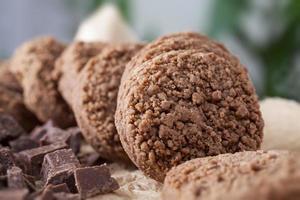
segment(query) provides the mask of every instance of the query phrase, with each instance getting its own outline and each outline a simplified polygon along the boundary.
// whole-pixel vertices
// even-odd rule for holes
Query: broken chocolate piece
[[[38,127],[35,128],[30,134],[30,138],[36,141],[40,141],[41,138],[47,133],[48,129],[54,127],[53,122],[50,120],[42,126]]]
[[[6,175],[7,169],[8,169],[14,165],[15,165],[15,160],[13,155],[11,151],[7,148],[0,147],[0,175]]]
[[[98,166],[81,168],[77,168],[74,173],[76,185],[81,198],[86,198],[94,196],[98,194],[102,194],[111,192],[118,189],[120,187],[115,179],[111,177],[109,169],[104,165],[101,166]]]
[[[9,115],[2,113],[0,113],[0,143],[6,146],[9,141],[14,139],[25,133],[25,132],[23,129],[17,122],[14,118]]]
[[[39,140],[41,145],[47,145],[57,142],[55,141],[60,141],[64,142],[66,141],[65,136],[66,138],[66,131],[63,130],[59,128],[55,127],[51,127],[49,128],[48,128],[45,134]]]
[[[68,146],[63,142],[59,142],[57,143],[40,147],[28,150],[22,151],[19,153],[19,157],[23,162],[22,166],[25,171],[25,173],[32,175],[39,176],[42,163],[45,155],[49,153],[53,152],[60,149],[66,148]]]
[[[44,182],[46,185],[49,184],[55,184],[66,183],[72,187],[72,183],[73,185],[74,183],[72,180],[73,173],[76,168],[80,166],[80,164],[76,157],[71,149],[68,150],[64,149],[62,150],[58,150],[51,153],[47,154],[44,158],[42,169],[42,173]]]
[[[0,190],[0,196],[1,200],[24,200],[27,194],[28,194],[28,190],[26,189],[6,189],[4,190]]]
[[[68,131],[66,132],[70,133],[71,136],[68,138],[67,143],[73,151],[76,155],[77,154],[79,153],[82,139],[82,136],[80,128],[76,127],[72,127],[66,130]]]
[[[80,162],[82,165],[87,167],[88,166],[100,165],[106,163],[104,162],[108,162],[105,159],[101,158],[99,154],[96,152],[90,152],[92,153],[87,153],[79,155],[78,155]]]
[[[26,187],[22,171],[19,167],[14,166],[7,170],[7,184],[9,188],[14,189],[21,189]]]
[[[55,127],[50,127],[52,128],[48,128],[47,132],[40,139],[40,141],[41,145],[45,145],[54,143],[58,141],[64,142],[69,145],[69,147],[75,152],[73,153],[78,153],[80,149],[81,134],[77,127],[68,129],[69,130],[63,130],[59,128]]]
[[[17,139],[9,142],[9,146],[10,146],[12,151],[15,152],[19,152],[25,150],[31,149],[39,147],[39,145],[38,143],[27,136],[22,136]]]

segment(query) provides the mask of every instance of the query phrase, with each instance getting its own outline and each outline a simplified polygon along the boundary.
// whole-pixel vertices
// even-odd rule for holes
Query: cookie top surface
[[[145,62],[141,65],[127,66],[122,79],[118,97],[118,104],[116,114],[116,125],[123,147],[133,162],[147,175],[159,181],[163,181],[165,174],[170,168],[183,162],[194,158],[246,150],[255,150],[259,148],[262,138],[262,132],[263,124],[256,95],[245,69],[238,63],[234,64],[226,59],[213,53],[204,53],[196,49],[191,50],[178,50],[164,53]]]
[[[25,43],[17,49],[12,59],[11,68],[12,72],[14,73],[21,84],[24,91],[24,100],[27,107],[33,112],[34,112],[39,119],[44,122],[51,119],[58,125],[62,127],[66,127],[74,125],[75,121],[72,112],[62,98],[57,89],[57,80],[52,75],[54,68],[54,64],[56,60],[64,50],[65,46],[51,37],[41,37]]]
[[[120,45],[111,45],[103,48],[102,52],[98,55],[92,58],[83,69],[79,79],[77,92],[75,98],[76,103],[73,106],[77,120],[85,137],[94,147],[100,154],[101,156],[111,160],[118,160],[129,161],[129,160],[121,145],[114,123],[114,115],[117,102],[117,95],[121,78],[126,65],[136,52],[142,48],[142,45],[136,44],[124,44]]]
[[[299,153],[290,153],[286,151],[270,151],[266,152],[262,151],[251,151],[247,152],[241,152],[233,154],[224,154],[213,157],[200,158],[185,162],[169,171],[165,180],[162,195],[163,199],[172,199],[176,200],[183,199],[199,200],[204,199],[210,200],[211,199],[216,200],[227,199],[236,200],[240,199],[251,200],[251,199],[264,200],[295,199],[300,193],[300,170]]]
[[[100,53],[102,49],[106,46],[106,44],[101,42],[87,42],[77,41],[70,44],[63,53],[61,57],[57,62],[60,62],[57,67],[58,68],[63,71],[67,72],[73,70],[78,73],[82,70],[84,66],[89,60],[91,58],[95,56]]]
[[[236,58],[231,54],[229,52],[222,44],[210,39],[203,35],[197,33],[189,32],[184,32],[182,33],[176,33],[160,37],[160,38],[149,44],[144,48],[132,59],[133,65],[138,65],[148,60],[150,60],[157,56],[161,54],[176,50],[188,50],[197,49],[203,52],[213,52],[218,55],[226,58],[234,62],[238,62],[237,58]]]
[[[70,106],[72,106],[73,96],[73,90],[76,86],[79,78],[80,73],[88,61],[93,57],[99,54],[106,45],[105,43],[99,42],[85,42],[77,41],[70,44],[65,50],[60,58],[56,61],[55,66],[55,76],[58,81],[58,86],[59,90],[64,98]]]

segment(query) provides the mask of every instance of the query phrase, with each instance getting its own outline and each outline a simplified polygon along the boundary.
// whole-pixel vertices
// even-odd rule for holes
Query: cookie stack
[[[148,44],[119,44],[75,42],[67,46],[49,37],[40,38],[26,43],[18,49],[12,59],[10,70],[17,79],[24,93],[24,101],[27,108],[42,122],[52,120],[55,125],[62,128],[78,125],[86,142],[90,144],[98,153],[100,157],[110,162],[121,163],[129,165],[133,164],[147,176],[163,184],[162,199],[251,199],[255,198],[260,199],[292,199],[300,194],[300,172],[297,154],[284,151],[273,151],[265,152],[259,150],[263,139],[263,122],[255,90],[246,70],[235,56],[230,53],[223,45],[197,33],[176,33],[161,37]],[[84,173],[80,173],[80,178],[85,181]],[[53,166],[51,170],[55,171],[57,167]],[[254,188],[258,193],[253,193]]]

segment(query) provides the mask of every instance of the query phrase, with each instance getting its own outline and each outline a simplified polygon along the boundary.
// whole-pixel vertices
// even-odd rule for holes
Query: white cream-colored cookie
[[[116,6],[111,4],[106,4],[99,9],[82,23],[78,29],[75,39],[76,40],[88,42],[93,42],[97,41],[108,42],[118,43],[127,42],[136,42],[137,38],[135,34],[124,20]]]
[[[267,150],[273,149],[294,150],[300,150],[300,105],[298,102],[281,98],[268,98],[260,102],[260,107],[265,124],[264,129],[264,139],[262,145],[262,149]]]

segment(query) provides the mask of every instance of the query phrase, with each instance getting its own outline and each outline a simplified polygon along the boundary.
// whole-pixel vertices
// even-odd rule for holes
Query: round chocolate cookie
[[[121,83],[118,96],[118,102],[115,119],[117,128],[123,147],[133,162],[147,175],[162,182],[166,174],[172,167],[194,158],[215,155],[224,153],[259,149],[262,139],[263,122],[254,88],[245,69],[237,62],[233,62],[225,57],[218,55],[214,52],[209,53],[200,49],[169,51],[156,56],[138,65],[131,65],[136,62],[130,62],[126,68]]]
[[[224,154],[213,157],[200,158],[185,162],[169,171],[166,177],[162,193],[162,199],[183,200],[187,199],[192,200],[242,200],[283,200],[295,200],[299,198],[300,194],[300,162],[298,153],[290,153],[286,151],[270,151],[266,152],[262,151],[251,151],[247,152],[241,152],[233,154]]]
[[[2,112],[6,113],[14,117],[23,128],[28,131],[32,130],[35,126],[39,123],[34,114],[29,111],[25,106],[23,102],[23,98],[22,89],[18,82],[14,76],[9,70],[9,61],[2,61],[4,62],[0,62],[0,109],[2,109]]]
[[[75,120],[72,112],[59,93],[57,89],[57,80],[52,76],[55,61],[60,55],[64,49],[66,47],[51,37],[41,37],[43,38],[38,38],[31,41],[27,42],[17,49],[12,59],[11,68],[22,86],[24,93],[24,102],[28,109],[35,113],[39,120],[45,122],[51,119],[57,125],[61,127],[68,127],[75,124]]]
[[[77,122],[82,131],[82,133],[86,139],[102,157],[110,160],[130,162],[130,161],[122,147],[114,123],[114,115],[117,102],[117,95],[121,77],[126,65],[135,53],[141,49],[143,45],[133,44],[123,44],[121,45],[113,45],[104,47],[100,54],[90,59],[90,60],[81,72],[79,81],[74,94],[73,107]]]
[[[226,58],[234,62],[238,62],[237,58],[230,54],[228,50],[221,44],[215,41],[211,40],[207,37],[203,35],[197,33],[189,32],[185,32],[181,33],[177,33],[164,36],[161,37],[156,40],[148,45],[139,52],[136,57],[132,59],[133,65],[139,65],[148,60],[152,59],[156,56],[161,54],[176,50],[185,50],[198,49],[202,52],[213,52],[218,55]]]
[[[106,45],[106,44],[99,42],[92,42],[90,43],[78,41],[71,44],[65,50],[62,55],[57,61],[55,65],[55,77],[59,80],[58,87],[60,92],[69,105],[72,107],[72,103],[73,99],[72,94],[76,86],[78,81],[79,75],[81,71],[89,60],[91,58],[99,54]]]

